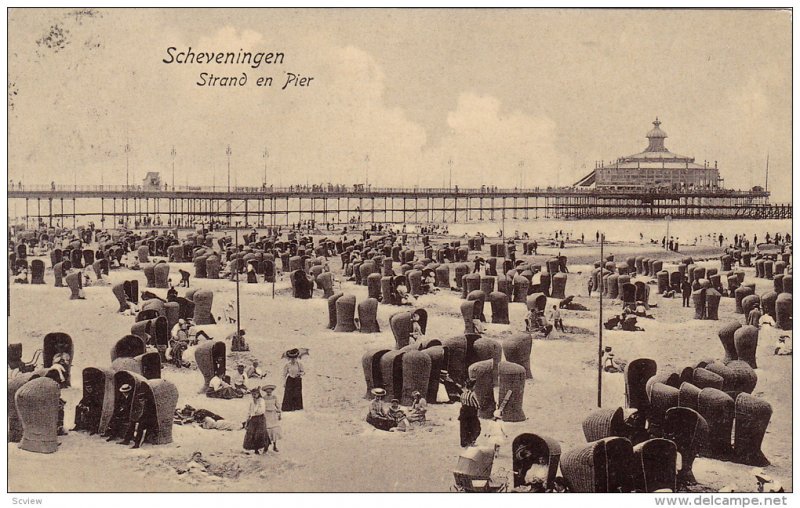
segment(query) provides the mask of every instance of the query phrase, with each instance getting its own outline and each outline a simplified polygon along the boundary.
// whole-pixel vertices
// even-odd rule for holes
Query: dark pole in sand
[[[241,335],[240,314],[240,284],[239,280],[240,272],[239,262],[241,258],[237,258],[235,267],[236,273],[236,307],[237,317],[236,321],[237,331],[237,338]],[[235,241],[236,249],[238,252],[238,229],[241,221],[236,221],[234,226],[235,234]]]
[[[602,363],[603,355],[603,290],[604,248],[604,232],[600,236],[600,269],[599,276],[600,284],[598,284],[600,297],[599,316],[599,328],[598,357],[598,374],[597,397],[597,402],[598,408],[602,408],[602,373],[603,367]]]

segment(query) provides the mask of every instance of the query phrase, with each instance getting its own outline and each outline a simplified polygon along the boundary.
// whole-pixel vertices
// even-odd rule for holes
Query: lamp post
[[[668,214],[665,218],[667,225],[666,233],[666,237],[664,237],[668,239],[670,238],[669,233],[669,228],[671,219],[672,221],[672,216]],[[668,244],[665,240],[663,248],[668,249]]]
[[[231,190],[230,185],[230,159],[232,154],[232,150],[229,144],[226,149],[227,163],[227,182],[228,192],[230,193]]]
[[[448,161],[449,171],[449,178],[448,189],[452,191],[452,173],[453,161],[451,157]]]
[[[236,311],[237,315],[236,320],[237,334],[237,338],[241,337],[240,302],[240,280],[239,282],[240,274],[240,261],[242,261],[242,258],[236,258]],[[238,243],[238,231],[241,221],[236,221],[234,226],[235,234],[235,240],[236,250],[238,251],[239,244]]]
[[[602,288],[603,284],[604,256],[604,233],[601,233],[600,238],[600,269],[599,278],[600,282],[598,286],[600,298],[599,313],[599,319],[598,362],[598,373],[597,396],[597,404],[598,408],[602,408],[602,397],[603,345],[603,292]]]
[[[126,144],[124,148],[124,151],[126,155],[126,191],[130,185],[129,180],[129,154],[131,149],[129,144],[127,141]]]
[[[175,163],[176,151],[174,146],[173,146],[170,153],[172,157],[172,185],[173,193],[175,190]]]
[[[230,183],[230,160],[232,153],[230,145],[228,145],[226,149],[227,161],[227,186],[229,195],[231,190]],[[232,224],[231,223],[231,210],[232,206],[230,194],[227,199],[228,217],[228,225]],[[238,280],[238,273],[237,275],[237,282]]]
[[[264,150],[264,154],[263,152],[262,157],[264,157],[264,190],[268,189],[267,188],[267,159],[269,159],[269,151],[265,145]]]
[[[369,184],[369,163],[370,159],[369,158],[369,154],[366,154],[365,159],[365,191]]]

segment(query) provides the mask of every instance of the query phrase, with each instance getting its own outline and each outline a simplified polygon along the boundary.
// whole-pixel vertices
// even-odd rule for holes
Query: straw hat
[[[374,396],[381,397],[385,396],[386,394],[386,390],[382,388],[374,388],[370,391]]]
[[[288,350],[285,354],[287,358],[298,358],[300,354],[299,349],[295,348],[294,349]]]
[[[261,389],[265,391],[269,390],[273,390],[273,392],[276,388],[276,385],[272,384],[270,384],[263,386]]]
[[[127,393],[131,391],[132,389],[132,387],[128,384],[124,384],[120,387],[119,391],[122,393]]]

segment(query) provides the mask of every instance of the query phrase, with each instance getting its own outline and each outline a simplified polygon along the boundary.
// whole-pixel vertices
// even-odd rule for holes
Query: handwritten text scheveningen
[[[241,49],[237,52],[220,52],[194,51],[190,46],[185,50],[179,50],[175,47],[169,47],[166,51],[167,57],[161,61],[166,64],[196,65],[246,65],[255,70],[260,68],[262,64],[267,65],[284,65],[284,52],[252,52]],[[240,72],[226,73],[201,72],[195,84],[201,87],[244,87],[250,82],[259,87],[273,87],[273,76],[262,75],[252,78],[245,71]],[[314,77],[304,76],[299,73],[288,72],[284,71],[283,76],[281,90],[298,87],[309,87]]]

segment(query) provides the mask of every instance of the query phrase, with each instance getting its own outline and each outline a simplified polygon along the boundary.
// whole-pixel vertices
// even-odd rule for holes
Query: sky
[[[773,202],[791,201],[791,13],[787,11],[664,10],[388,9],[228,9],[11,9],[9,13],[9,179],[30,184],[125,184],[127,164],[130,181],[140,182],[147,171],[158,171],[171,186],[173,146],[176,185],[226,185],[229,147],[232,183],[241,186],[261,186],[266,165],[268,185],[370,182],[372,186],[448,186],[473,187],[492,185],[500,187],[570,185],[593,169],[596,162],[640,152],[647,146],[646,134],[657,115],[669,136],[665,144],[670,151],[717,163],[729,189],[764,185],[767,154]],[[250,51],[284,53],[282,65],[164,64],[169,46],[196,52]],[[249,76],[243,87],[196,86],[201,72],[222,76]],[[303,86],[282,87],[288,73],[315,78]],[[273,87],[256,87],[258,77],[273,77]]]

